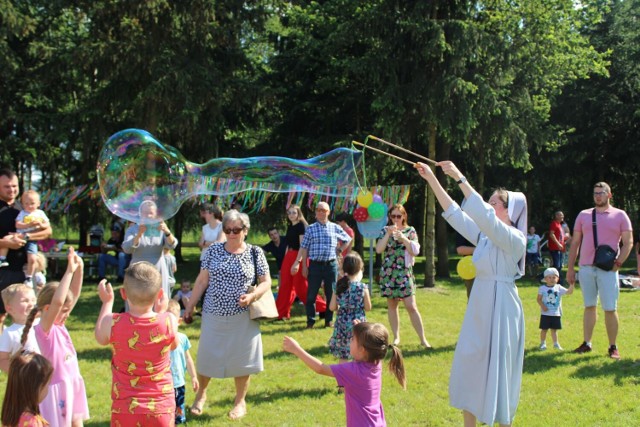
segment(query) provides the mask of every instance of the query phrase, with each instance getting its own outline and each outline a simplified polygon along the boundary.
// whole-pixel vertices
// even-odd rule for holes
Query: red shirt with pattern
[[[45,427],[50,425],[41,415],[37,415],[29,412],[23,412],[20,416],[17,426],[20,427]]]
[[[163,415],[175,413],[175,401],[172,377],[170,370],[170,352],[174,337],[170,313],[157,313],[150,317],[135,317],[128,313],[114,314],[110,339],[113,348],[112,367],[112,421],[118,414],[139,415]]]

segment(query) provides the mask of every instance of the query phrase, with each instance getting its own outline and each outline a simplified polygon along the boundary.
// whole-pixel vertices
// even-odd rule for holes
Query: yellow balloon
[[[457,272],[461,278],[465,280],[469,280],[475,278],[476,274],[476,270],[475,266],[472,261],[472,256],[466,256],[461,258],[457,265]]]
[[[373,195],[370,191],[364,192],[360,191],[357,197],[357,201],[359,205],[365,208],[368,208],[369,206],[373,201]]]

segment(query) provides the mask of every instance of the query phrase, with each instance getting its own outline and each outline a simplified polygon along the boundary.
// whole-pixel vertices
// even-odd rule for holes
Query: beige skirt
[[[247,311],[231,316],[219,316],[202,312],[202,322],[196,366],[198,374],[211,378],[224,378],[239,377],[258,373],[263,371],[263,353],[261,336],[258,322],[250,319],[249,312]]]

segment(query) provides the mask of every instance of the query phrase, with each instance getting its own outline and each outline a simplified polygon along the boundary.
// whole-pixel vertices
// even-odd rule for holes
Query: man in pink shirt
[[[604,182],[594,184],[594,196],[595,208],[583,210],[576,219],[568,263],[567,281],[573,286],[576,280],[575,263],[579,250],[580,254],[579,264],[580,268],[579,277],[583,295],[584,305],[583,331],[584,341],[574,352],[579,353],[586,353],[592,351],[591,339],[597,318],[596,306],[599,294],[602,307],[605,313],[605,323],[610,346],[608,352],[610,357],[614,359],[620,358],[616,343],[618,328],[617,302],[619,294],[618,279],[618,270],[630,254],[633,242],[631,221],[625,212],[610,205],[612,194],[609,185]],[[608,271],[598,268],[594,265],[595,250],[592,220],[592,213],[594,209],[596,213],[597,235],[598,245],[608,245],[612,248],[616,249],[620,248],[612,270]]]

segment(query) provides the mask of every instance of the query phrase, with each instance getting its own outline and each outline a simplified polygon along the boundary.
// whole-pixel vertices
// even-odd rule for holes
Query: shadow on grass
[[[612,359],[607,359],[607,362],[603,362],[598,366],[583,364],[569,377],[581,379],[586,379],[606,377],[611,377],[615,385],[621,386],[625,385],[625,379],[630,379],[631,382],[636,385],[640,384],[640,380],[636,377],[640,366],[640,361],[636,360],[620,360],[616,361]],[[602,358],[602,355],[594,355],[595,357]]]
[[[570,365],[576,365],[576,360],[573,358],[565,357],[571,352],[552,350],[541,351],[536,348],[534,349],[525,350],[523,372],[527,374],[533,374],[556,369],[561,366]],[[594,355],[582,355],[580,358],[591,363],[597,357]]]
[[[623,386],[627,378],[631,377],[632,383],[638,385],[640,381],[637,377],[637,373],[640,366],[640,361],[636,360],[624,360],[616,361],[608,358],[603,354],[594,353],[577,355],[570,352],[528,350],[525,354],[523,373],[530,374],[540,373],[557,369],[563,366],[571,365],[576,367],[575,371],[569,377],[577,379],[612,378],[615,385]]]
[[[317,346],[310,348],[305,348],[305,351],[311,355],[320,359],[327,357],[331,357],[331,353],[328,353],[328,348],[325,346]],[[279,351],[273,351],[268,353],[264,353],[263,357],[267,360],[279,360],[285,358],[291,358],[298,359],[292,354],[281,350]]]
[[[106,347],[86,349],[77,352],[78,359],[95,361],[100,360],[105,360],[110,362],[112,357],[112,352],[110,346],[104,346]]]
[[[285,399],[288,400],[295,400],[301,398],[307,397],[315,399],[319,399],[329,394],[336,394],[336,387],[317,387],[315,388],[298,388],[282,389],[275,391],[271,391],[267,390],[256,392],[249,390],[247,397],[247,404],[253,406],[258,406],[262,403],[273,405],[274,401]],[[207,404],[218,405],[231,408],[234,402],[234,396],[231,394],[221,399],[211,400]]]
[[[455,345],[451,344],[444,346],[439,346],[428,349],[423,348],[421,345],[415,345],[410,348],[403,348],[401,343],[399,347],[402,352],[403,358],[407,359],[406,358],[436,355],[443,353],[449,353],[455,351]]]

